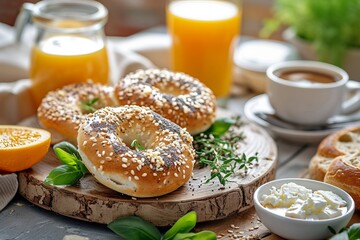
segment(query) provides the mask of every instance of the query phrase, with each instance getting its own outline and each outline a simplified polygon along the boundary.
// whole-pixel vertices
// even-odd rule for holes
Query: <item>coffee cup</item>
[[[342,69],[330,64],[314,61],[300,61],[287,61],[271,65],[267,70],[267,92],[269,101],[275,112],[281,118],[292,123],[312,125],[323,124],[330,118],[338,114],[347,114],[360,108],[360,91],[358,91],[349,98],[349,93],[355,89],[360,90],[360,83],[349,80],[348,74]]]

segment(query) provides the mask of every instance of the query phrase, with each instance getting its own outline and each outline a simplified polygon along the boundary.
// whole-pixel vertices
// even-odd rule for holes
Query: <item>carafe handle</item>
[[[20,12],[17,17],[15,23],[15,29],[16,31],[15,40],[18,44],[19,43],[21,42],[21,38],[24,31],[26,25],[30,23],[31,23],[32,15],[34,7],[34,4],[30,3],[24,3],[21,8]]]

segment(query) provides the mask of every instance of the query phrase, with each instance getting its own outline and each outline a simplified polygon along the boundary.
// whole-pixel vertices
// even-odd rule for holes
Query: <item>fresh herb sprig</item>
[[[328,227],[331,232],[336,235],[329,239],[332,240],[356,240],[360,239],[360,223],[356,223],[354,224],[348,228],[344,228],[340,230],[338,234],[336,232],[332,227]]]
[[[57,157],[63,164],[53,169],[46,178],[44,182],[49,185],[73,185],[77,183],[88,171],[83,163],[80,155],[77,149],[71,144],[67,142],[62,142],[57,144],[53,148],[55,153]]]
[[[124,240],[186,240],[215,240],[218,238],[214,232],[205,230],[197,233],[189,232],[194,228],[196,224],[197,218],[196,212],[192,211],[179,218],[176,222],[166,233],[162,236],[159,230],[152,224],[148,222],[137,216],[131,216],[123,217],[119,218],[108,224],[108,228],[109,228]]]
[[[146,150],[146,148],[140,144],[138,140],[136,139],[134,139],[131,144],[131,147],[137,150],[142,151]]]
[[[96,111],[96,108],[94,106],[95,103],[99,101],[99,98],[94,98],[92,99],[91,99],[87,101],[82,101],[81,103],[81,107],[83,111],[90,113],[92,113]]]
[[[194,146],[196,150],[197,160],[201,166],[209,166],[211,170],[210,178],[207,179],[207,183],[216,177],[223,186],[229,181],[229,177],[239,170],[243,170],[245,175],[253,165],[258,163],[258,157],[257,153],[253,156],[248,157],[245,153],[239,154],[238,151],[238,142],[244,140],[245,136],[242,132],[232,131],[228,130],[233,126],[238,128],[243,125],[242,119],[238,116],[230,119],[228,118],[219,119],[205,132],[198,135],[194,136]]]

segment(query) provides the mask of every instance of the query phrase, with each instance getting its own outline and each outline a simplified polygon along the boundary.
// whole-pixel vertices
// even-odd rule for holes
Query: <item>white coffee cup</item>
[[[346,98],[351,89],[360,89],[360,85],[358,82],[350,81],[347,73],[340,68],[330,64],[313,61],[303,61],[287,61],[271,65],[267,70],[267,92],[271,106],[274,108],[276,114],[281,118],[287,121],[300,124],[308,124],[308,125],[325,123],[331,117],[341,113],[345,114],[356,110],[360,108],[360,91],[357,91],[350,99]]]

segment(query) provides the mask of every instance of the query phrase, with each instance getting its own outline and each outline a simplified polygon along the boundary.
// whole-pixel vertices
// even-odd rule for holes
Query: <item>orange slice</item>
[[[4,125],[0,125],[0,171],[11,172],[15,172],[23,170],[29,168],[41,160],[46,154],[50,145],[51,136],[49,132],[41,129],[18,126]]]

